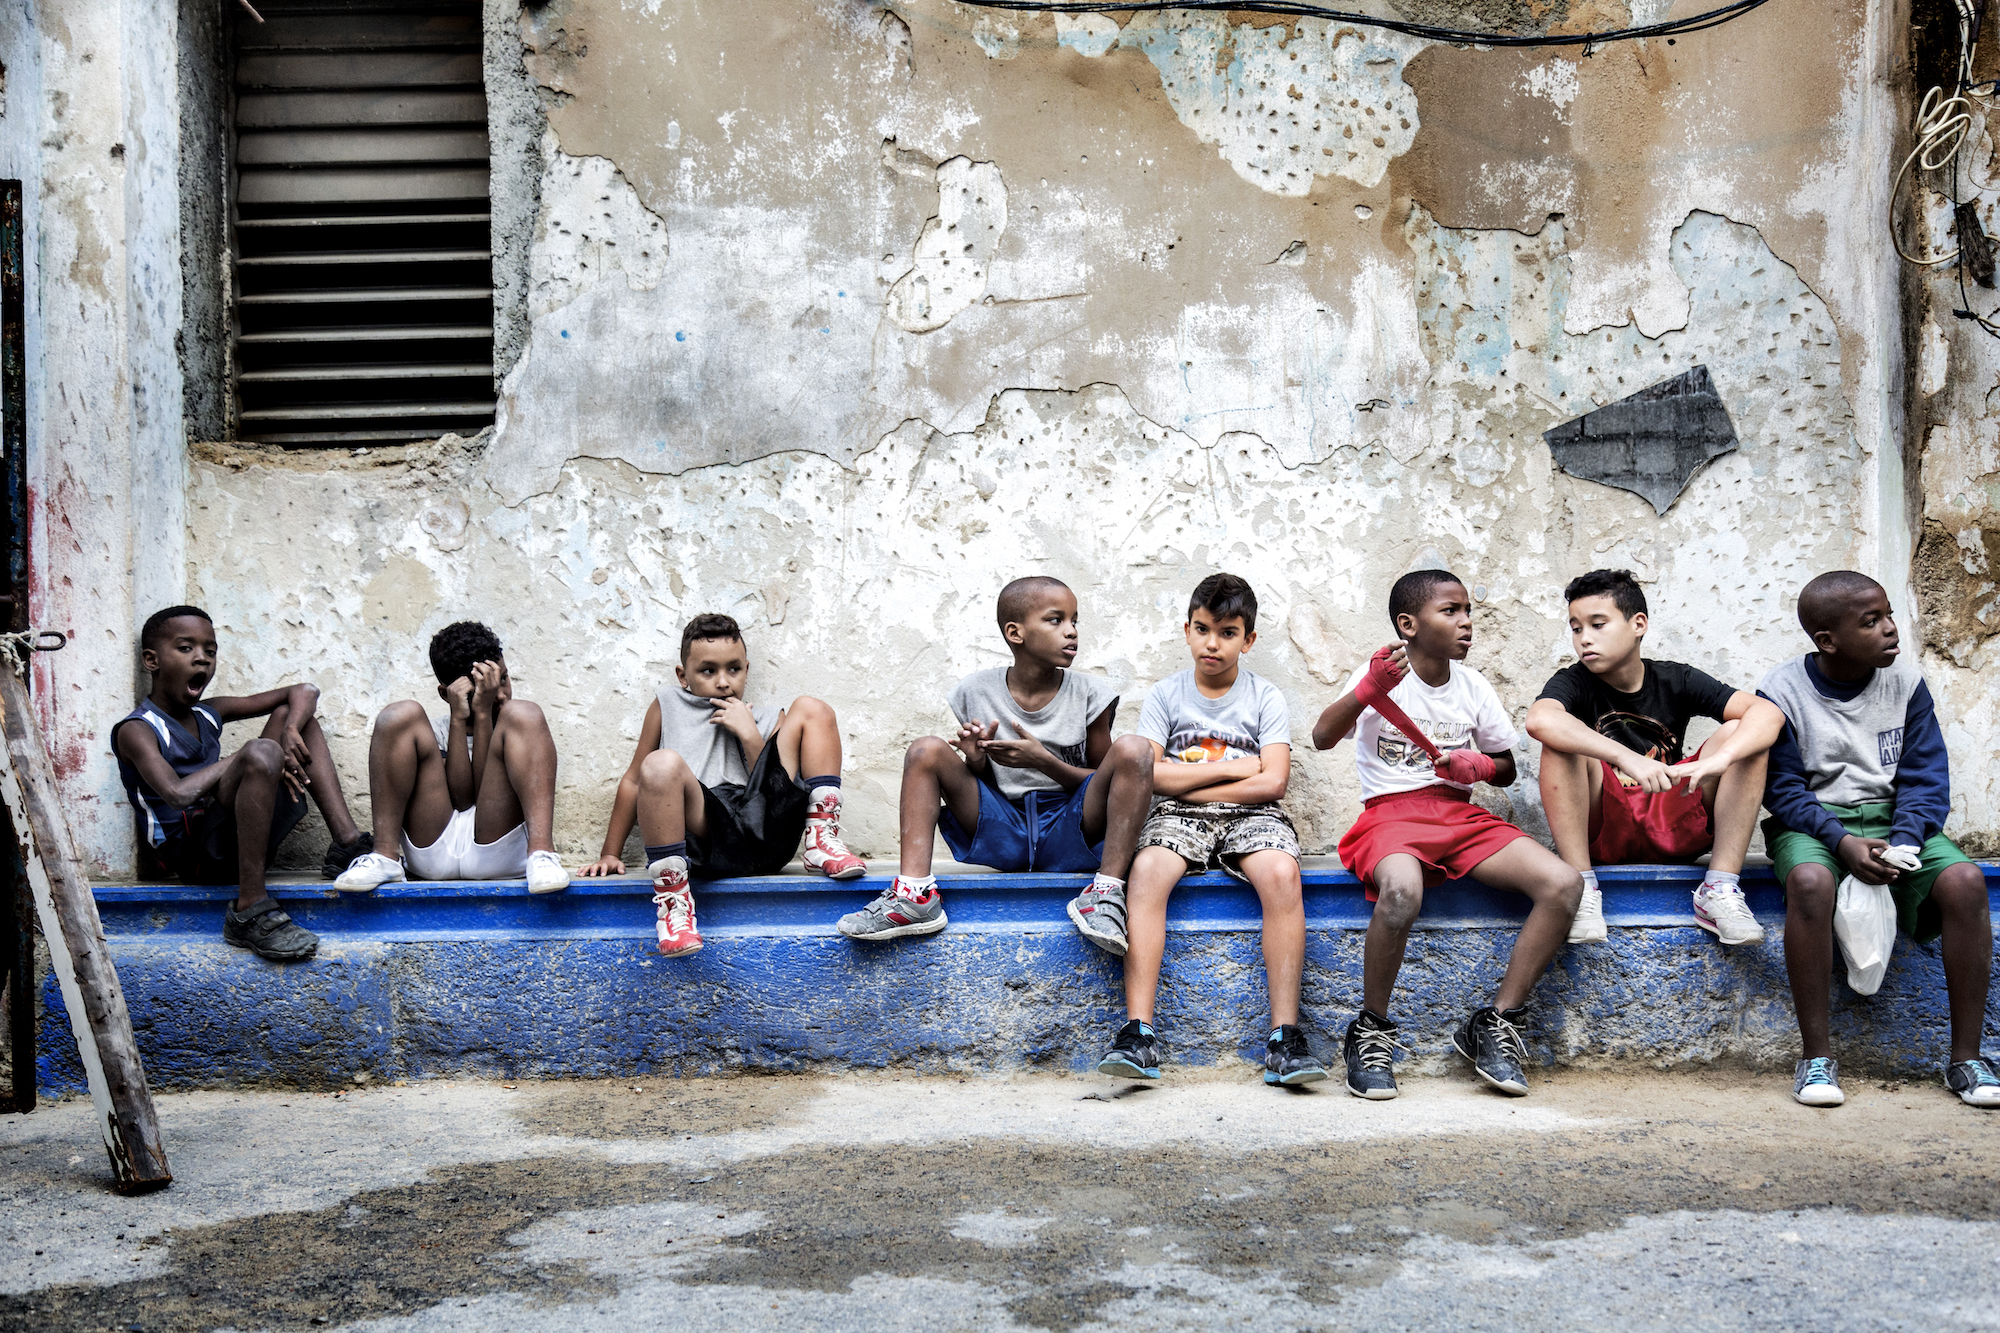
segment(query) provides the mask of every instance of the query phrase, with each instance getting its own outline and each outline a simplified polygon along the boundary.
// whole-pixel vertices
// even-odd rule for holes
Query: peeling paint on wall
[[[887,316],[908,333],[925,333],[940,328],[986,295],[988,268],[1007,223],[1007,191],[997,168],[990,162],[975,163],[956,156],[935,169],[938,213],[927,221],[914,246],[912,267],[891,288],[887,297]]]

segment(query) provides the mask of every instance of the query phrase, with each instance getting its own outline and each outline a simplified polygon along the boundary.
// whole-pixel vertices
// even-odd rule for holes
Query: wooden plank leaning
[[[17,831],[51,965],[58,978],[120,1193],[133,1194],[163,1188],[172,1179],[128,1012],[87,876],[83,870],[57,793],[47,752],[12,651],[0,651],[0,710],[4,710],[5,760],[0,763],[0,792]]]

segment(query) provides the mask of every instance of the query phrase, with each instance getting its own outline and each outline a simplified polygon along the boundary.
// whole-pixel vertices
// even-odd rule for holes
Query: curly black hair
[[[1620,613],[1628,619],[1637,614],[1650,612],[1646,598],[1631,570],[1592,570],[1570,581],[1563,592],[1566,603],[1593,596],[1609,596]]]
[[[1447,584],[1463,584],[1463,580],[1453,573],[1439,569],[1427,569],[1409,572],[1399,578],[1391,589],[1388,605],[1392,626],[1398,626],[1399,617],[1406,614],[1414,616],[1419,612],[1437,587]]]
[[[473,665],[479,662],[502,660],[502,646],[493,631],[481,622],[462,621],[446,626],[434,635],[429,648],[430,660],[439,683],[445,686],[462,677],[469,677]]]
[[[732,617],[718,613],[703,613],[694,617],[685,627],[681,637],[680,660],[685,666],[692,643],[701,640],[732,640],[742,642],[743,638],[740,626]]]

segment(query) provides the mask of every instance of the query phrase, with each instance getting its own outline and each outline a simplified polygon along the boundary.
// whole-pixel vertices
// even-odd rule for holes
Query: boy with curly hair
[[[404,880],[525,880],[531,894],[553,893],[567,888],[571,878],[552,848],[552,832],[557,753],[548,724],[538,705],[514,698],[511,678],[498,637],[481,622],[455,622],[436,633],[428,653],[448,715],[437,721],[414,699],[391,704],[378,716],[370,740],[370,796],[377,846],[401,851],[401,860],[377,850],[357,858],[335,882],[345,892],[369,892],[386,883]]]

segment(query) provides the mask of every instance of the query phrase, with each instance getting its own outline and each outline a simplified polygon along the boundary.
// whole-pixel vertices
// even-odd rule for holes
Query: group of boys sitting
[[[1526,715],[1555,852],[1470,799],[1475,786],[1514,783],[1516,731],[1493,686],[1464,662],[1473,641],[1472,595],[1454,574],[1424,569],[1397,580],[1387,606],[1397,641],[1376,651],[1311,728],[1316,749],[1354,738],[1364,809],[1337,849],[1374,906],[1365,941],[1362,1005],[1343,1037],[1345,1088],[1359,1098],[1395,1098],[1393,991],[1425,890],[1459,876],[1524,895],[1531,905],[1497,989],[1471,1006],[1452,1043],[1486,1084],[1516,1097],[1528,1093],[1523,1025],[1534,986],[1562,946],[1608,939],[1594,865],[1710,860],[1692,901],[1694,922],[1729,946],[1763,940],[1738,883],[1761,804],[1767,848],[1786,896],[1785,958],[1804,1049],[1792,1095],[1809,1107],[1843,1102],[1828,1034],[1835,895],[1842,877],[1891,887],[1903,930],[1920,942],[1940,937],[1952,1020],[1947,1086],[1971,1106],[2000,1107],[2000,1065],[1980,1052],[1993,941],[1983,874],[1941,832],[1950,802],[1946,749],[1924,680],[1904,663],[1885,590],[1861,573],[1824,573],[1801,590],[1797,614],[1815,650],[1771,670],[1753,695],[1683,664],[1645,659],[1646,598],[1627,571],[1591,571],[1565,589],[1576,663],[1554,674]],[[1072,669],[1079,641],[1077,598],[1059,579],[1017,578],[999,594],[996,619],[1014,661],[964,678],[948,695],[958,732],[910,746],[901,784],[899,872],[880,896],[836,923],[841,934],[864,942],[937,934],[948,921],[931,861],[938,832],[957,860],[1012,871],[1092,873],[1067,912],[1084,938],[1122,958],[1127,1019],[1096,1068],[1114,1077],[1161,1077],[1154,1012],[1170,894],[1184,875],[1218,867],[1258,893],[1270,1012],[1264,1081],[1292,1087],[1327,1077],[1299,1022],[1306,935],[1297,834],[1281,806],[1291,771],[1291,728],[1283,694],[1240,662],[1257,641],[1257,597],[1243,578],[1216,573],[1194,588],[1183,633],[1194,664],[1148,690],[1135,733],[1113,739],[1119,692],[1102,677]],[[571,882],[551,843],[557,750],[540,709],[514,697],[500,643],[487,627],[465,621],[438,632],[429,649],[446,716],[405,700],[379,715],[369,749],[372,836],[355,827],[306,685],[204,701],[218,651],[207,614],[182,605],[151,616],[141,638],[152,691],[113,731],[113,746],[147,848],[186,881],[237,886],[224,941],[278,961],[312,957],[318,941],[268,896],[264,874],[275,849],[315,799],[334,839],[324,867],[340,891],[367,892],[400,879],[526,879],[530,893],[559,892]],[[808,696],[783,709],[748,703],[748,651],[736,621],[707,613],[686,625],[675,681],[658,689],[613,803],[601,856],[578,873],[615,877],[636,821],[655,893],[659,952],[677,958],[701,949],[691,879],[774,873],[802,851],[807,871],[849,880],[867,869],[840,839],[842,741],[832,708]],[[267,717],[262,736],[223,758],[222,724]],[[1694,717],[1721,724],[1691,756],[1683,748]]]

